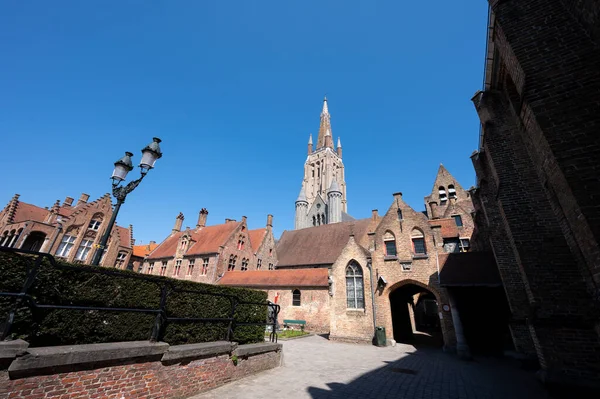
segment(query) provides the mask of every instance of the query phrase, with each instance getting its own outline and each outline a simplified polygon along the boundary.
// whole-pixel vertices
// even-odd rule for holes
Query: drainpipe
[[[369,256],[369,258],[367,258],[367,268],[369,269],[370,275],[370,282],[372,305],[373,320],[373,324],[374,338],[376,335],[376,309],[374,291],[373,271],[372,268],[372,260]]]

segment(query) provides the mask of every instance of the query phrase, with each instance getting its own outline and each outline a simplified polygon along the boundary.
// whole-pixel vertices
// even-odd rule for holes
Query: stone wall
[[[0,343],[0,359],[4,360],[1,366],[11,365],[0,370],[0,399],[15,398],[35,399],[40,398],[128,398],[185,398],[252,374],[279,366],[281,362],[281,345],[268,343],[251,344],[238,346],[234,343],[224,342],[171,346],[165,343],[153,343],[144,341],[27,349],[27,342]],[[238,360],[236,365],[232,359],[235,354]],[[7,362],[8,357],[15,359]]]

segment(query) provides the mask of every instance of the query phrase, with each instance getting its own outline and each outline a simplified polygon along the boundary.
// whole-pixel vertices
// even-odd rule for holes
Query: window
[[[245,243],[242,236],[240,236],[240,240],[239,238],[237,248],[238,250],[242,250],[244,249],[244,245]]]
[[[274,270],[274,266],[273,263],[269,263],[268,266],[268,270]]]
[[[449,185],[448,188],[448,197],[452,199],[452,198],[456,199],[456,191],[454,185]]]
[[[179,276],[181,267],[182,260],[180,259],[176,261],[174,270],[173,275],[175,277]]]
[[[262,266],[262,259],[258,259],[257,262],[257,270],[260,270]]]
[[[123,266],[127,257],[127,253],[125,252],[119,252],[116,259],[115,266],[117,268],[123,268]],[[80,248],[81,250],[81,247]]]
[[[395,237],[390,231],[386,232],[383,238],[386,252],[385,253],[386,256],[397,256],[397,253]]]
[[[151,262],[148,269],[147,274],[153,274],[154,266],[154,262]]]
[[[460,252],[469,252],[470,248],[470,240],[468,239],[460,239]]]
[[[94,219],[90,221],[88,228],[89,229],[96,231],[100,229],[99,228],[101,224],[102,221],[97,219]]]
[[[446,203],[447,199],[446,191],[444,186],[440,186],[439,189],[439,194],[440,204],[443,205]]]
[[[195,263],[195,259],[190,259],[188,265],[187,276],[191,276],[193,273],[193,271]]]
[[[424,237],[423,233],[419,230],[414,228],[411,234],[411,235],[413,246],[413,250],[415,255],[424,255],[426,254],[426,250]]]
[[[75,258],[78,260],[85,261],[92,247],[93,241],[94,240],[82,240],[82,241],[77,251],[76,256]]]
[[[362,271],[360,267],[356,262],[352,262],[347,266],[346,271],[346,279],[347,301],[347,308],[354,309],[364,309],[364,299],[363,280]]]
[[[269,256],[272,256],[273,249],[271,247],[269,250]]]
[[[455,253],[459,252],[459,240],[455,238],[444,238],[443,243],[444,251],[447,253]]]
[[[454,215],[453,217],[455,221],[457,227],[462,227],[463,225],[462,219],[460,215]]]
[[[202,273],[202,275],[206,275],[208,270],[209,260],[209,258],[203,258]]]
[[[292,304],[294,306],[301,306],[301,294],[300,290],[296,289],[292,291],[293,295],[293,299]]]
[[[167,262],[165,261],[163,261],[161,266],[160,275],[161,276],[165,276],[167,267]]]
[[[56,256],[63,257],[67,257],[69,254],[74,244],[76,238],[75,236],[65,235],[62,240],[56,253]]]
[[[244,258],[243,257],[241,264],[241,271],[247,271],[248,269],[248,259]]]
[[[233,255],[230,255],[228,267],[228,271],[233,271],[235,268],[236,261],[237,257]]]
[[[313,222],[313,226],[314,226],[318,225],[316,223],[316,218],[314,215],[312,218]]]

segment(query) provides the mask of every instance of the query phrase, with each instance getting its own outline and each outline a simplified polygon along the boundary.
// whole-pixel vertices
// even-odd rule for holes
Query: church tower
[[[304,167],[304,176],[301,191],[296,204],[295,228],[297,229],[331,223],[335,223],[352,219],[347,213],[347,206],[345,176],[342,155],[341,141],[338,136],[337,147],[335,149],[327,100],[325,97],[320,118],[320,125],[315,146],[311,135],[309,136],[308,147],[308,155]]]

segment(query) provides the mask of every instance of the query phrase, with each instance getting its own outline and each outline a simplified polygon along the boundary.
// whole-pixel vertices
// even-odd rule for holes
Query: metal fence
[[[0,252],[6,252],[27,255],[22,257],[28,260],[27,274],[20,292],[0,292],[0,296],[17,298],[9,311],[0,334],[0,341],[5,339],[10,333],[18,310],[25,305],[33,312],[38,309],[62,309],[86,311],[97,311],[126,312],[152,314],[156,314],[150,337],[150,341],[161,341],[167,323],[176,323],[180,322],[193,323],[226,323],[228,327],[224,339],[228,341],[232,341],[236,326],[262,325],[271,326],[270,341],[277,342],[277,320],[280,309],[279,305],[268,302],[252,302],[244,301],[234,295],[209,292],[204,290],[185,290],[175,287],[173,282],[156,276],[130,273],[125,274],[118,270],[102,267],[82,267],[59,263],[49,254],[0,246]],[[72,270],[83,273],[110,275],[121,278],[134,279],[147,281],[157,284],[160,289],[160,303],[158,308],[134,308],[62,305],[50,304],[39,304],[30,293],[44,259],[48,261],[52,267],[65,270]],[[227,298],[230,302],[230,308],[229,317],[213,318],[191,317],[169,317],[167,313],[168,296],[173,293],[186,293]],[[267,311],[265,321],[261,323],[239,322],[234,317],[239,305],[246,305],[265,306]]]

